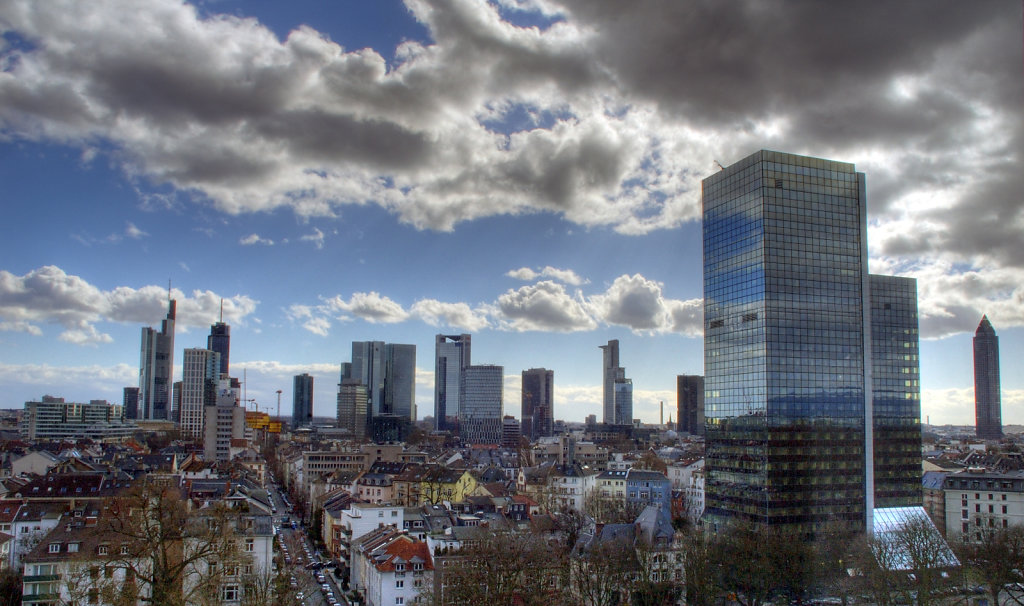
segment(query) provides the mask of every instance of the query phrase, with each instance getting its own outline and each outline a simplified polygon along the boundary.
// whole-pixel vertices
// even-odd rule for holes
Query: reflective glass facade
[[[471,365],[471,334],[459,335],[435,335],[435,376],[434,399],[435,430],[449,430],[448,420],[458,416],[460,408],[460,388],[464,369]]]
[[[876,508],[921,506],[923,499],[921,477],[921,464],[919,348],[917,296],[915,279],[870,274],[872,364],[874,495]]]
[[[863,527],[866,517],[865,484],[872,482],[866,460],[865,403],[870,400],[870,352],[867,317],[866,228],[863,176],[850,164],[762,150],[702,181],[704,267],[705,333],[706,506],[709,518],[739,517],[761,523],[799,525],[811,531],[818,524],[838,522]]]
[[[982,439],[997,440],[1002,439],[1000,378],[998,338],[988,318],[984,315],[977,329],[973,340],[976,408],[976,436]]]

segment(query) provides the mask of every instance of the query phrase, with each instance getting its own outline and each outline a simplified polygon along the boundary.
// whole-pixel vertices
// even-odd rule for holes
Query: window
[[[980,504],[976,504],[975,506],[975,510],[978,514],[979,513],[981,512],[981,508]]]
[[[245,551],[248,552],[253,552],[254,550],[254,539],[245,539]]]
[[[122,555],[126,555],[129,553],[129,549],[128,545],[122,545],[120,548],[120,554]]]
[[[1008,506],[1004,505],[1002,506],[1001,507],[1001,513],[1003,514],[1007,514],[1007,507]]]
[[[239,587],[236,585],[225,585],[222,591],[222,600],[238,600],[240,597]]]
[[[404,604],[404,597],[400,596],[395,598],[395,603],[396,605],[400,605]]]
[[[994,507],[993,505],[989,505],[988,507],[989,513],[994,513]]]
[[[49,545],[48,552],[51,553],[59,553],[60,551],[60,543],[52,543],[50,544]]]
[[[393,517],[397,517],[398,513],[397,510],[393,510],[392,512],[391,510],[391,516]],[[378,491],[378,494],[380,494],[380,491]]]
[[[100,555],[107,555],[108,553],[108,546],[106,545],[101,545],[97,547],[97,554]]]
[[[405,570],[405,564],[403,563],[397,563],[395,567],[396,572],[404,572]]]
[[[397,580],[395,584],[396,589],[399,589],[404,588],[404,580]]]
[[[69,543],[68,546],[68,553],[75,553],[79,551],[80,543],[75,542],[73,543]]]

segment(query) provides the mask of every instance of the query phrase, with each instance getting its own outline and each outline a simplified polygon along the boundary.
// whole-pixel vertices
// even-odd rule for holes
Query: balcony
[[[52,574],[54,575],[31,575],[23,577],[23,583],[42,582],[46,582],[57,581],[61,579],[60,575]]]

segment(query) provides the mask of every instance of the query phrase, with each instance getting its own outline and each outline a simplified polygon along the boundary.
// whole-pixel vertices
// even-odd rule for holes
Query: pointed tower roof
[[[981,320],[976,331],[976,336],[984,334],[995,335],[994,329],[988,319],[987,315],[983,315]]]

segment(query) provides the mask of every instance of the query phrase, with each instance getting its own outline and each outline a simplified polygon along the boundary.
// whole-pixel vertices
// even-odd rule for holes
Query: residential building
[[[986,314],[980,322],[973,339],[976,419],[976,433],[978,438],[989,440],[997,440],[1002,438],[1000,375],[998,338]]]
[[[21,435],[26,439],[32,441],[92,439],[98,441],[122,441],[130,438],[138,428],[123,419],[123,407],[101,400],[93,400],[88,403],[65,402],[63,398],[44,395],[41,402],[26,402],[20,428]]]
[[[183,351],[182,370],[182,379],[180,393],[180,428],[184,434],[193,438],[202,438],[204,434],[204,411],[206,406],[213,404],[217,381],[220,375],[220,354],[214,350],[195,348],[187,348]]]
[[[434,403],[435,430],[448,430],[461,408],[461,392],[462,376],[464,369],[471,365],[471,335],[435,335],[435,370]]]
[[[166,318],[162,321],[160,333],[149,327],[143,327],[141,334],[141,351],[139,385],[139,418],[147,420],[172,420],[171,393],[174,374],[173,370],[174,332],[176,309],[176,301],[171,298]]]
[[[504,371],[504,367],[496,365],[472,365],[464,368],[462,372],[460,391],[459,426],[459,434],[464,443],[477,444],[500,444],[502,428]]]
[[[293,377],[293,402],[292,429],[311,425],[313,414],[313,377],[307,373],[304,373]]]
[[[635,469],[631,468],[625,472],[626,490],[626,505],[640,508],[652,505],[663,508],[666,512],[671,510],[671,488],[670,483],[666,475],[658,471]]]
[[[677,375],[677,430],[691,435],[704,435],[704,377],[699,375]]]
[[[419,603],[421,593],[432,591],[434,566],[427,543],[413,539],[398,529],[386,527],[375,530],[354,544],[351,587],[362,595],[365,606],[398,606]]]
[[[553,435],[553,371],[543,368],[534,368],[522,371],[521,384],[521,434],[532,442],[540,437],[545,437]]]
[[[240,385],[236,379],[223,377],[218,380],[215,395],[204,409],[204,458],[206,462],[228,461],[236,454],[244,450],[249,445],[245,439],[246,425],[245,408],[240,405],[239,391]]]
[[[840,523],[859,530],[873,527],[875,500],[874,386],[872,372],[892,378],[871,361],[876,352],[907,343],[905,354],[916,356],[916,302],[911,300],[911,283],[873,279],[868,275],[865,180],[852,164],[762,150],[706,178],[702,183],[705,315],[706,517],[712,524],[731,518],[811,530],[823,523]],[[889,398],[900,391],[880,386],[880,448],[883,453],[920,451],[920,434],[912,429],[921,406],[911,383],[910,400],[899,407]],[[882,501],[891,498],[903,504],[913,501],[912,490],[903,490],[909,474],[901,459],[893,468],[883,468]],[[872,324],[872,309],[893,302],[899,307],[878,320],[886,325]],[[917,359],[900,360],[899,373],[916,368]],[[878,306],[872,299],[872,285],[879,290]]]
[[[975,468],[955,473],[947,474],[944,480],[945,502],[945,532],[948,540],[981,541],[985,533],[998,529],[1024,525],[1024,471],[1000,473]]]

